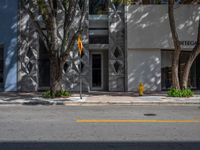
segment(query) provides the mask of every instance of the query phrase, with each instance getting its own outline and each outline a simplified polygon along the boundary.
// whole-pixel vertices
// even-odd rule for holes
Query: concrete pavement
[[[89,106],[83,107],[75,106],[77,107],[69,106],[14,106],[12,105],[6,106],[0,105],[0,150],[62,150],[66,149],[73,150],[140,150],[199,150],[200,144],[200,123],[190,122],[176,122],[176,120],[199,120],[200,112],[200,106],[119,106],[108,105],[104,106]],[[81,120],[95,120],[143,120],[145,121],[140,123],[134,122],[125,122],[121,123],[117,122],[91,123],[81,123],[76,121]],[[157,122],[148,122],[148,120],[172,120],[175,122],[165,122],[161,123]]]
[[[41,93],[0,93],[0,104],[9,105],[9,104],[32,105],[69,105],[69,106],[73,105],[77,106],[82,105],[161,105],[159,104],[168,105],[190,105],[188,104],[194,105],[192,104],[200,105],[200,94],[196,94],[194,97],[188,98],[177,98],[167,97],[167,95],[162,93],[163,94],[148,94],[144,96],[141,97],[136,94],[130,93],[109,92],[107,93],[89,93],[83,94],[83,99],[80,99],[79,94],[73,94],[70,98],[65,98],[45,99],[41,97]]]

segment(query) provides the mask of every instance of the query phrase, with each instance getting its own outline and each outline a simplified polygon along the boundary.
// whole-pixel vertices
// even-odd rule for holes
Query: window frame
[[[0,83],[0,88],[2,88],[4,84],[4,69],[5,69],[4,62],[4,44],[0,43],[0,50],[2,50],[3,52],[2,51],[2,56],[0,56],[0,63],[2,61],[3,62],[2,69],[2,75],[3,81],[1,82]],[[1,69],[0,68],[0,70],[1,70]],[[1,72],[0,71],[0,73],[1,73]]]
[[[109,10],[109,0],[105,0],[106,2],[107,3],[103,3],[101,4],[105,4],[105,10],[100,9],[100,4],[95,4],[99,6],[90,6],[92,5],[91,2],[101,3],[96,1],[99,1],[97,0],[89,0],[89,14],[92,15],[107,15]],[[96,10],[94,10],[95,7]],[[97,12],[100,11],[99,13]]]
[[[173,51],[175,50],[171,49],[161,49],[161,90],[164,91],[170,89],[170,87],[166,87],[166,84],[162,85],[164,84],[162,83],[166,81],[164,80],[163,82],[163,77],[163,76],[167,76],[168,75],[164,75],[162,69],[167,67],[162,67],[164,66],[163,63],[163,52],[170,52],[171,54],[172,55],[173,55]],[[193,85],[189,88],[193,89],[197,89],[198,87],[197,88],[197,83],[196,79],[190,84]],[[196,75],[197,69],[196,65],[196,61],[192,64],[194,65],[190,68],[193,69],[194,66],[195,68],[194,77],[191,78],[197,78]],[[182,50],[181,53],[180,58],[181,59],[182,54],[191,53],[191,51],[189,50]],[[179,79],[180,77],[180,71],[181,73],[180,66],[181,60],[180,60],[179,61]],[[172,68],[172,62],[170,62],[171,66],[170,64],[170,68]],[[170,83],[172,86],[172,82]],[[169,81],[171,80],[169,79],[168,79]],[[170,79],[172,80],[172,78]],[[190,75],[191,77],[191,74]]]

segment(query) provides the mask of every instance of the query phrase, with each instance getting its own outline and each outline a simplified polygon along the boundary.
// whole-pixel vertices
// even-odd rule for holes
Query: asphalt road
[[[52,106],[0,106],[0,150],[80,150],[150,150],[200,150],[200,106],[84,106],[80,107]]]

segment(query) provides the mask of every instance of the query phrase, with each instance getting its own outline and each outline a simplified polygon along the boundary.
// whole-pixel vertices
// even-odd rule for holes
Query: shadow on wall
[[[168,9],[167,5],[133,5],[131,6],[127,6],[127,26],[128,34],[127,32],[128,40],[128,48],[173,48],[173,44],[172,40],[168,17]],[[200,6],[198,5],[176,5],[174,9],[175,13],[175,19],[177,26],[177,31],[179,35],[180,40],[186,41],[189,40],[189,41],[196,40],[199,16],[200,16]],[[188,48],[186,45],[184,48]]]
[[[0,43],[3,43],[4,47],[4,90],[7,91],[16,91],[17,89],[17,19],[18,19],[16,14],[17,14],[18,1],[13,1],[1,0],[0,3],[0,15],[1,21],[3,21],[0,25]]]
[[[114,149],[125,150],[190,150],[188,149],[195,150],[199,150],[200,144],[200,142],[159,142],[161,141],[153,142],[113,142],[64,142],[50,142],[46,141],[48,142],[0,142],[0,146],[2,150],[52,150],[81,150],[79,149],[86,150],[110,150]]]
[[[132,5],[127,7],[127,14],[126,18],[127,28],[127,32],[128,66],[128,91],[136,91],[138,86],[139,82],[143,82],[147,91],[161,91],[161,54],[160,49],[174,49],[170,28],[168,16],[168,9],[167,5]],[[174,9],[175,13],[175,18],[177,26],[177,30],[179,37],[181,41],[196,41],[199,16],[200,16],[200,5],[176,5]],[[190,45],[182,45],[182,49],[189,48],[194,48]]]
[[[161,90],[161,74],[160,67],[161,69],[160,51],[158,50],[133,50],[128,52],[128,63],[129,61],[128,68],[128,83],[129,91],[137,91],[138,86],[140,82],[144,83],[145,87],[145,91],[157,91]]]

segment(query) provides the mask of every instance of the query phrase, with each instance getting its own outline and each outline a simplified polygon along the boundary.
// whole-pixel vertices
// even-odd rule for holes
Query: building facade
[[[138,86],[139,82],[144,82],[146,91],[159,91],[168,89],[171,85],[171,61],[174,49],[173,42],[171,37],[167,9],[166,1],[160,1],[164,4],[157,5],[153,5],[154,1],[147,3],[147,5],[124,5],[123,0],[119,1],[113,0],[88,0],[87,10],[87,16],[84,22],[83,41],[85,54],[80,60],[76,46],[75,44],[74,49],[70,54],[63,69],[63,78],[62,83],[63,87],[71,91],[79,91],[79,67],[81,63],[82,69],[81,77],[83,80],[83,87],[84,91],[136,91]],[[2,18],[3,23],[0,24],[0,87],[2,91],[36,91],[48,89],[50,84],[50,71],[48,55],[36,32],[32,26],[28,16],[20,7],[19,1],[0,0],[0,18]],[[183,50],[181,55],[180,66],[180,74],[185,63],[196,41],[198,22],[200,14],[200,5],[176,5],[175,14],[177,29]],[[198,57],[193,66],[190,75],[189,84],[192,89],[200,89],[200,71],[198,67],[200,64],[200,57]],[[81,16],[77,13],[77,18]]]

